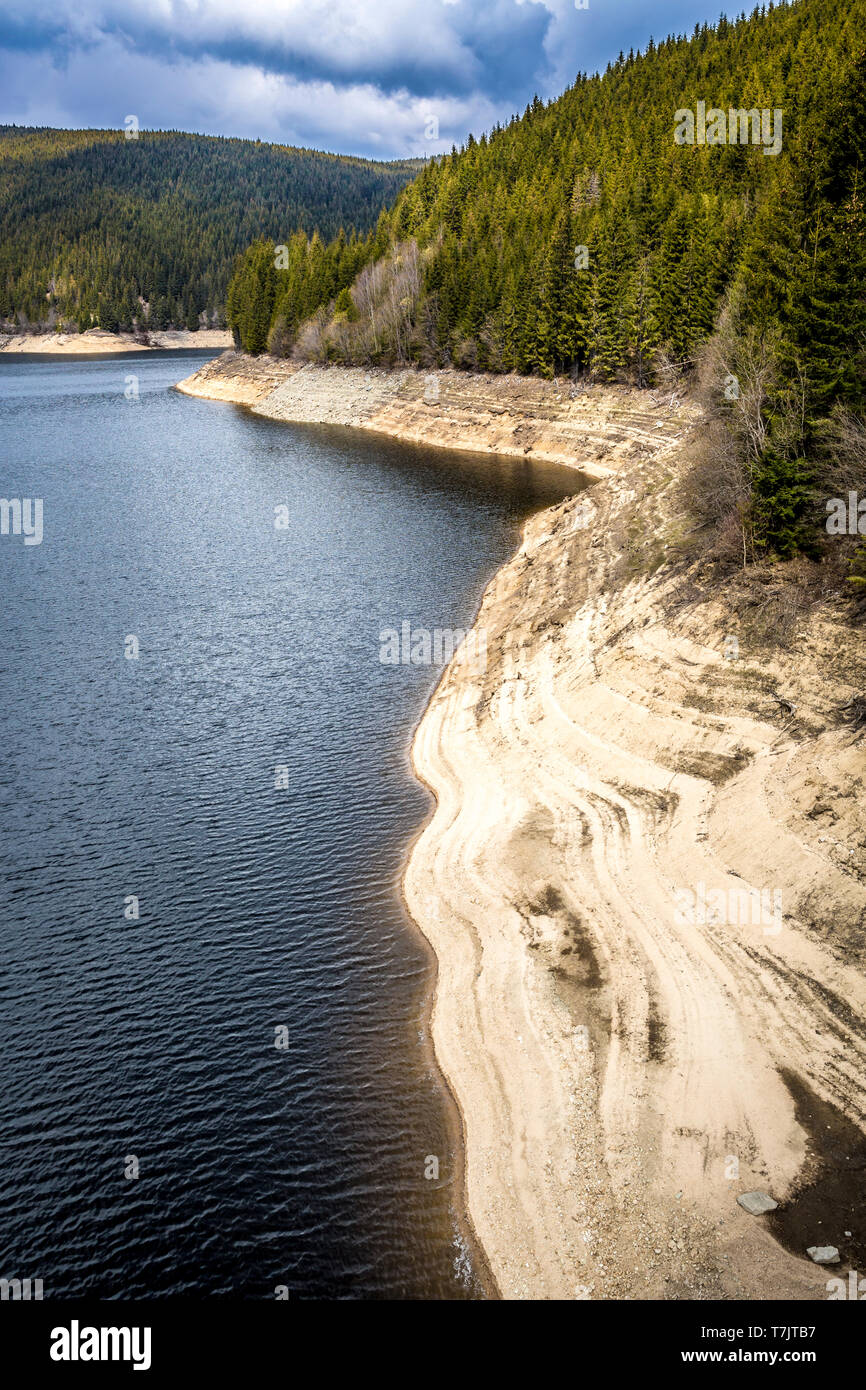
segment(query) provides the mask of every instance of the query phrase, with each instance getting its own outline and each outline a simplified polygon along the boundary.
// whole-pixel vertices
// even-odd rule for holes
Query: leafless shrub
[[[652,376],[657,391],[660,396],[666,398],[664,404],[673,405],[682,389],[687,364],[679,363],[663,348],[659,348],[653,355],[653,367]]]
[[[505,371],[505,364],[501,336],[497,333],[494,321],[488,317],[479,335],[479,340],[482,346],[488,370],[498,373]]]
[[[731,310],[726,309],[721,316],[717,331],[700,352],[697,359],[696,392],[709,416],[722,422],[730,434],[748,475],[766,449],[768,441],[767,408],[771,397],[779,387],[778,344],[773,336],[750,327],[738,331]]]
[[[716,332],[697,355],[693,391],[705,411],[706,425],[694,446],[694,464],[683,482],[682,495],[685,508],[694,518],[701,548],[708,557],[728,565],[736,560],[744,567],[757,557],[749,515],[755,472],[769,443],[769,419],[773,419],[773,447],[785,451],[802,433],[806,394],[805,378],[784,385],[779,365],[779,344],[774,335],[739,325],[735,311],[728,305],[721,315]]]
[[[825,549],[826,559],[834,561],[843,572],[841,586],[853,604],[854,611],[860,619],[866,617],[866,545],[860,530],[859,502],[866,494],[866,418],[837,404],[823,431],[818,474],[818,522],[829,529],[828,516],[842,504],[843,512],[848,510],[847,527],[840,531],[838,525]],[[854,499],[854,524],[852,529],[849,498],[852,494]]]
[[[807,585],[794,581],[773,586],[759,598],[745,618],[743,625],[743,632],[747,639],[758,645],[789,647],[796,637],[799,625],[811,606],[811,598]]]
[[[866,419],[837,405],[833,410],[825,432],[826,460],[821,472],[821,481],[829,495],[844,497],[849,491],[866,492]]]
[[[478,367],[478,341],[472,337],[455,342],[451,355],[453,363],[457,368],[475,372]]]
[[[783,567],[762,562],[732,572],[725,583],[725,600],[737,633],[752,647],[791,648],[813,609],[838,599],[842,583],[840,570],[825,560],[818,561],[799,554]],[[703,594],[717,590],[715,582]]]
[[[269,354],[278,357],[285,357],[289,355],[292,345],[292,336],[285,314],[278,314],[271,328],[268,338],[267,348]]]
[[[298,331],[293,350],[294,357],[300,360],[322,363],[328,359],[328,353],[326,335],[329,319],[328,311],[322,307],[310,318],[303,323]]]
[[[859,730],[866,727],[866,695],[858,694],[853,697],[840,708],[840,714],[844,721]]]

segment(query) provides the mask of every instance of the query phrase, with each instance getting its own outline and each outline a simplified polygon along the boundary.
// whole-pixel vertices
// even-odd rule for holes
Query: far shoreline
[[[147,356],[161,351],[180,355],[211,351],[215,355],[232,346],[232,335],[226,330],[215,329],[185,330],[168,330],[149,334],[147,343],[131,333],[112,333],[95,328],[84,333],[34,333],[0,334],[0,359],[7,357],[14,360],[38,359],[60,361],[70,358],[94,358],[120,356]]]

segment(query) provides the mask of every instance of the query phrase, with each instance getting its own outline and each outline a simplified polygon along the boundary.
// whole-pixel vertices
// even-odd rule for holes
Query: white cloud
[[[130,54],[113,41],[104,41],[86,53],[74,53],[46,85],[43,59],[36,55],[22,55],[3,94],[5,111],[0,119],[21,124],[122,128],[126,114],[136,114],[143,129],[179,129],[241,136],[382,158],[443,152],[464,139],[469,130],[489,127],[502,113],[482,95],[438,98],[420,97],[407,91],[385,93],[368,83],[337,84],[331,81],[302,81],[256,68],[211,60],[166,62]],[[425,139],[425,128],[432,114],[439,120],[439,140]],[[94,70],[101,72],[97,102],[90,81]]]
[[[20,124],[121,125],[124,115],[134,111],[146,126],[252,136],[387,157],[431,151],[423,131],[431,115],[437,116],[443,150],[520,111],[535,92],[546,98],[558,94],[581,71],[595,71],[620,51],[716,17],[717,0],[663,0],[653,11],[640,0],[589,0],[589,9],[579,11],[572,0],[4,0],[0,16],[0,120]]]

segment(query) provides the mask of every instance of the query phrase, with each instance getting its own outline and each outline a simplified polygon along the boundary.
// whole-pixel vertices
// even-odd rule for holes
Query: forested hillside
[[[196,326],[203,312],[214,322],[224,313],[226,289],[236,255],[260,235],[285,243],[297,230],[331,239],[343,228],[365,234],[419,166],[416,162],[384,164],[251,141],[143,130],[128,139],[125,131],[28,129],[0,126],[0,320],[21,324],[63,321],[112,329],[137,321],[150,327]]]
[[[229,290],[229,320],[238,341],[249,350],[351,362],[401,362],[653,384],[690,372],[719,414],[713,469],[701,506],[711,530],[730,531],[742,555],[791,554],[813,543],[811,456],[834,435],[838,459],[863,460],[866,339],[866,218],[864,214],[866,131],[866,0],[799,0],[650,44],[645,54],[621,54],[602,76],[582,77],[549,105],[537,100],[518,118],[438,162],[428,163],[360,247],[295,238],[287,265],[275,265],[272,245],[251,246]],[[730,454],[730,477],[719,468],[719,449]],[[683,112],[694,113],[692,144]]]

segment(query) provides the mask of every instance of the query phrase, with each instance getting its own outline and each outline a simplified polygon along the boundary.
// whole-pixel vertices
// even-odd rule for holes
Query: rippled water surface
[[[381,627],[459,627],[470,623],[486,580],[515,547],[523,517],[580,485],[566,470],[428,450],[344,430],[276,425],[234,407],[190,399],[168,389],[208,356],[52,363],[0,361],[1,494],[44,499],[44,542],[0,536],[0,639],[2,871],[0,910],[0,1277],[42,1278],[46,1296],[200,1294],[271,1298],[282,1284],[296,1297],[474,1297],[484,1292],[479,1263],[462,1225],[455,1117],[430,1054],[426,1013],[432,962],[400,904],[399,879],[408,844],[429,811],[429,797],[412,778],[408,758],[412,732],[437,677],[435,669],[379,663]],[[439,1179],[424,1177],[429,1155],[439,1158]],[[139,659],[125,658],[128,637],[138,637]],[[288,528],[273,526],[279,505],[288,507]]]

